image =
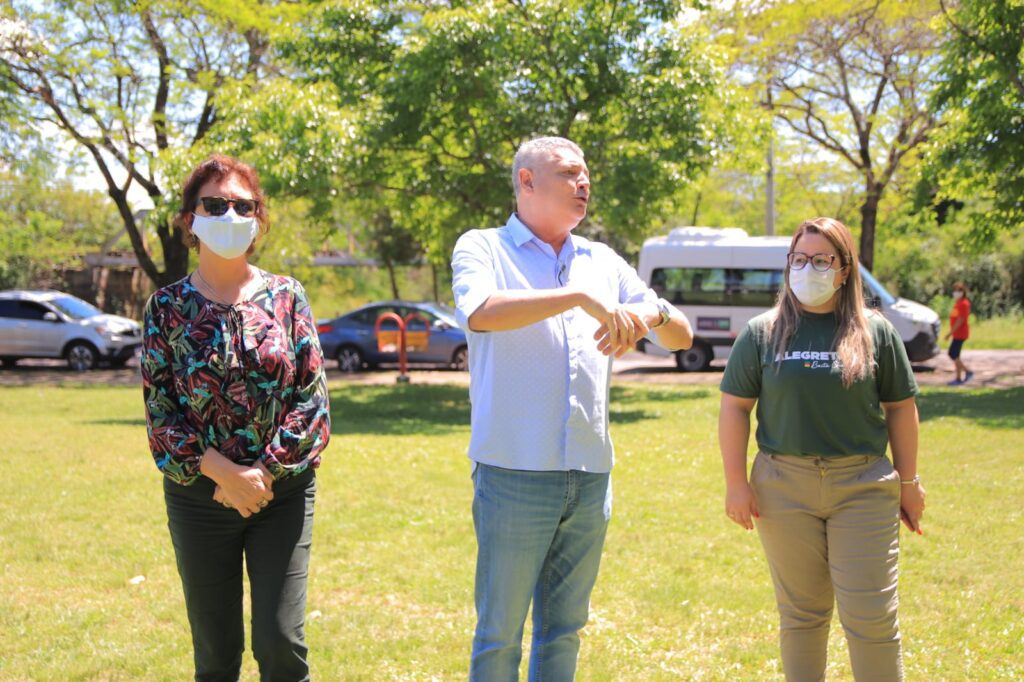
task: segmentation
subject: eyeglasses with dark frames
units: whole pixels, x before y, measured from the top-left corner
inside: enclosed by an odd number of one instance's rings
[[[814,270],[821,272],[828,271],[839,257],[833,254],[819,253],[811,255],[801,252],[789,252],[787,255],[788,262],[791,270],[802,270],[809,262]],[[843,265],[839,269],[847,266]]]
[[[199,197],[205,211],[212,216],[222,216],[228,211],[229,207],[233,207],[238,216],[247,217],[252,215],[256,212],[259,202],[255,200],[247,199],[229,199],[224,197],[212,196]]]

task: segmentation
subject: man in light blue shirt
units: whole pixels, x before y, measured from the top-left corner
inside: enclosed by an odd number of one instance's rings
[[[560,681],[574,678],[579,643],[578,630],[585,625],[611,509],[610,473],[614,456],[608,429],[609,384],[612,356],[620,356],[652,328],[665,348],[689,348],[693,333],[685,316],[650,290],[623,259],[607,246],[570,234],[585,216],[590,196],[589,175],[581,149],[565,138],[539,138],[522,144],[515,157],[512,177],[518,208],[503,228],[469,231],[458,240],[453,253],[453,285],[458,321],[468,335],[472,431],[469,454],[474,463],[474,522],[478,544],[475,597],[478,620],[473,643],[470,679],[484,681],[517,679],[524,622],[532,599],[534,622],[529,678]]]

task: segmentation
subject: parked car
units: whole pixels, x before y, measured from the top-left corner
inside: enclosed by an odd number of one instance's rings
[[[677,367],[685,371],[705,371],[713,359],[727,359],[738,333],[751,318],[767,310],[774,304],[783,280],[783,270],[791,238],[778,236],[749,236],[742,228],[676,228],[667,235],[647,239],[643,244],[637,269],[638,275],[663,297],[675,305],[687,315],[694,327],[695,339],[691,349],[676,352]],[[938,314],[924,305],[892,295],[864,266],[860,267],[865,303],[879,310],[893,325],[903,340],[910,360],[916,362],[927,360],[939,352],[938,341],[940,322]],[[649,343],[641,343],[642,352],[664,356],[669,352]]]
[[[454,312],[450,307],[435,303],[417,303],[405,301],[385,301],[371,303],[334,319],[318,322],[318,331],[325,358],[335,358],[342,372],[356,372],[366,368],[373,368],[382,363],[398,363],[398,352],[380,352],[375,327],[378,318],[385,313],[395,313],[404,319],[413,312],[421,316],[426,322],[413,318],[409,326],[412,331],[429,331],[429,339],[426,347],[410,351],[407,355],[408,362],[438,364],[461,370],[469,368],[466,335],[457,325]],[[387,321],[381,329],[396,330],[397,324]]]
[[[6,368],[12,366],[21,358],[64,358],[71,369],[78,371],[93,369],[102,359],[114,366],[123,366],[142,345],[142,330],[139,323],[127,318],[104,313],[90,303],[63,292],[48,290],[11,290],[0,292],[0,360]]]

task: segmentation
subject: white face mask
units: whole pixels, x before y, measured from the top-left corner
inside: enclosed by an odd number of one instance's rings
[[[236,214],[233,208],[229,208],[228,212],[221,216],[202,216],[193,214],[192,232],[200,239],[205,246],[222,258],[231,259],[241,256],[246,252],[257,234],[258,226],[255,216],[244,218]]]
[[[833,284],[836,271],[832,269],[822,272],[815,270],[809,262],[801,270],[790,270],[789,277],[789,285],[792,292],[802,304],[812,307],[820,306],[829,301],[839,288]]]
[[[963,296],[963,292],[958,290],[952,292],[952,295],[954,299],[961,299]]]

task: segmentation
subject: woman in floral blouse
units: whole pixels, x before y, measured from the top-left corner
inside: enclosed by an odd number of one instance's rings
[[[315,470],[329,438],[330,417],[322,354],[307,296],[296,280],[263,271],[247,263],[256,239],[268,229],[267,211],[255,169],[232,158],[215,155],[200,163],[186,181],[177,219],[190,245],[198,250],[198,267],[187,278],[157,290],[146,305],[142,372],[150,449],[163,475],[170,530],[191,627],[197,680],[238,680],[244,646],[242,615],[243,554],[252,590],[252,647],[263,680],[308,680],[304,634],[304,613],[315,491]]]

